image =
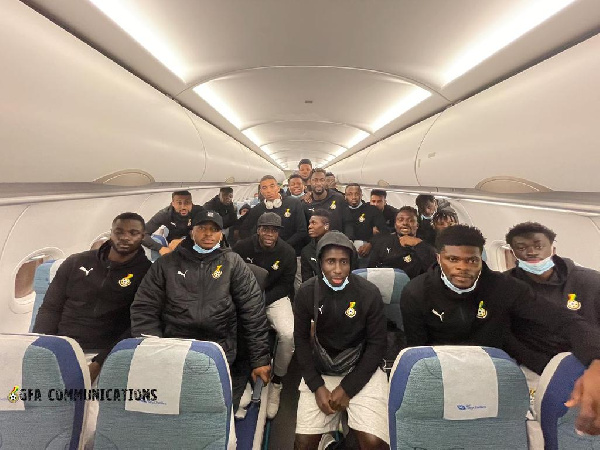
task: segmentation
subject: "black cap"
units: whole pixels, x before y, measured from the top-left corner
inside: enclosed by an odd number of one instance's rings
[[[282,228],[282,224],[281,217],[275,213],[271,212],[265,212],[258,218],[257,227],[262,226],[271,226],[275,227]]]
[[[223,229],[223,222],[222,218],[216,211],[208,210],[203,210],[194,216],[192,223],[192,227],[208,221],[215,223],[219,228],[219,229]]]

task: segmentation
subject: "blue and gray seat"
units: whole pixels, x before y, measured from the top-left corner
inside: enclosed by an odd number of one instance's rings
[[[580,409],[574,408],[570,410],[563,404],[569,399],[576,380],[583,374],[585,367],[573,354],[566,352],[557,355],[549,362],[540,378],[534,400],[534,410],[536,419],[540,422],[546,450],[589,450],[600,449],[600,437],[596,436],[580,435],[575,430],[575,421]]]
[[[113,400],[100,402],[94,445],[94,449],[118,449],[133,448],[156,449],[174,448],[181,449],[228,449],[235,445],[230,435],[232,428],[232,406],[231,383],[228,366],[222,348],[215,343],[191,340],[148,338],[130,338],[122,341],[115,346],[104,363],[98,382],[98,389],[112,390]],[[121,391],[119,400],[114,399],[115,391]]]
[[[2,366],[0,373],[0,447],[8,449],[35,449],[74,450],[82,447],[86,405],[85,390],[90,388],[90,379],[84,355],[78,344],[70,338],[29,334],[0,334],[0,362]],[[16,385],[21,392],[15,390]]]
[[[34,285],[35,297],[29,331],[31,332],[33,329],[38,311],[43,301],[49,287],[49,286],[55,275],[57,270],[65,259],[58,259],[45,262],[38,266],[35,273],[33,287]]]
[[[424,346],[404,349],[399,355],[392,370],[388,408],[390,432],[391,449],[405,450],[424,449],[527,449],[527,437],[525,419],[529,404],[529,392],[524,374],[505,352],[494,348],[471,346]]]

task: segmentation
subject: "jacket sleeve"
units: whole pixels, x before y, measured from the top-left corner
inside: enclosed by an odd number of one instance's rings
[[[600,330],[579,315],[566,313],[564,309],[541,297],[536,297],[526,284],[513,280],[520,285],[511,305],[510,314],[548,327],[551,331],[564,337],[570,344],[572,353],[584,364],[588,365],[593,359],[600,359]]]
[[[295,208],[294,214],[295,218],[295,231],[293,235],[288,238],[287,243],[293,247],[295,247],[305,241],[308,235],[307,230],[307,222],[304,213],[304,209],[299,201]]]
[[[313,296],[314,288],[312,284],[301,286],[296,295],[293,306],[294,310],[294,341],[296,358],[300,366],[303,379],[311,391],[314,392],[320,387],[324,385],[324,380],[318,372],[315,367],[312,354],[311,331],[311,321],[313,317]]]
[[[308,259],[307,252],[303,250],[301,253],[301,272],[302,282],[304,282],[313,276],[312,270],[311,267],[310,262]]]
[[[375,227],[377,227],[379,234],[383,233],[387,233],[387,226],[383,213],[378,210],[375,213],[373,223]],[[378,235],[374,233],[372,239],[371,237],[371,242],[373,242],[373,239]]]
[[[351,240],[355,240],[354,223],[349,210],[347,207],[346,203],[344,203],[342,213],[342,223],[343,233]]]
[[[377,268],[381,261],[381,250],[385,245],[385,240],[380,238],[375,240],[373,247],[370,253],[368,268]]]
[[[130,309],[131,323],[131,335],[139,338],[142,334],[160,337],[163,337],[163,326],[161,318],[163,309],[167,300],[165,275],[162,266],[163,259],[159,258],[151,267],[146,274],[137,291]]]
[[[236,205],[232,205],[232,209],[223,219],[224,224],[224,228],[229,228],[235,225],[237,221],[237,212],[235,206]]]
[[[419,285],[413,280],[406,285],[402,292],[400,304],[401,308],[403,324],[408,346],[419,346],[428,345],[429,339],[426,325],[422,310],[422,304],[424,299],[418,294]]]
[[[109,347],[101,350],[98,353],[92,360],[92,362],[96,362],[101,365],[102,365],[114,346],[119,342],[127,338],[131,337],[131,328],[127,328],[123,333],[115,339]]]
[[[56,335],[58,331],[58,325],[60,322],[64,305],[67,299],[67,287],[74,263],[74,257],[68,257],[60,266],[57,271],[53,280],[50,284],[42,304],[39,309],[33,329],[33,333],[38,333],[52,335]]]
[[[423,271],[426,271],[430,267],[436,263],[437,259],[437,255],[435,249],[429,244],[424,240],[412,248],[413,249],[421,262]]]
[[[524,365],[538,374],[541,375],[546,366],[551,358],[547,355],[531,349],[517,339],[512,332],[508,332],[504,340],[503,349],[520,364]]]
[[[372,297],[366,320],[366,344],[362,355],[358,363],[354,369],[341,380],[340,384],[346,393],[350,398],[354,397],[368,382],[373,374],[381,364],[385,353],[386,345],[387,322],[385,316],[383,308],[383,302],[380,292],[377,290]]]
[[[297,261],[294,253],[291,251],[290,253],[285,255],[285,259],[282,263],[282,275],[279,277],[274,285],[266,289],[265,293],[266,295],[266,304],[269,305],[275,301],[292,294],[294,290],[294,283],[297,266]]]
[[[258,220],[258,210],[256,205],[246,214],[246,218],[240,226],[239,231],[240,239],[245,239],[253,234],[253,230]]]
[[[233,254],[234,258],[232,266],[231,285],[231,295],[236,308],[238,320],[238,335],[242,336],[247,344],[247,349],[251,366],[253,368],[270,365],[270,350],[268,338],[269,325],[267,319],[264,300],[258,283],[252,272],[238,255]]]
[[[151,235],[163,225],[166,225],[169,219],[168,213],[163,210],[161,210],[154,215],[145,225],[145,235],[142,244],[146,247],[152,250],[159,251],[162,247],[162,245],[151,238]]]

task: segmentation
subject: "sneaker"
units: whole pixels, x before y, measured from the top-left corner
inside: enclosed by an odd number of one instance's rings
[[[278,384],[271,382],[268,387],[267,408],[267,418],[272,419],[276,416],[279,408],[282,388],[282,384]]]
[[[252,389],[250,383],[247,383],[243,394],[240,400],[239,406],[235,414],[235,418],[240,419],[244,419],[246,415],[247,410],[246,409],[251,401],[252,393]]]
[[[332,446],[331,448],[333,448],[332,444],[336,444],[336,441],[332,434],[326,433],[327,434],[323,434],[321,439],[319,443],[318,450],[324,450]]]

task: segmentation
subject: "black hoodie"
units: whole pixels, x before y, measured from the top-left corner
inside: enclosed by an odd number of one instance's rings
[[[112,347],[121,340],[130,336],[130,308],[137,290],[151,264],[141,247],[132,259],[122,264],[107,260],[112,241],[107,241],[98,249],[71,255],[61,265],[48,289],[35,321],[33,332],[45,334],[67,336],[76,340],[84,351],[99,354],[93,359],[101,365]]]
[[[388,234],[385,219],[381,211],[371,204],[362,201],[358,207],[353,208],[346,204],[347,214],[353,225],[353,230],[354,234],[351,239],[361,240],[370,243],[374,235],[373,231],[373,227],[377,227],[379,233]]]
[[[511,320],[520,319],[544,325],[553,333],[559,334],[570,343],[573,352],[584,364],[588,364],[594,359],[600,359],[600,331],[591,325],[580,316],[564,314],[563,309],[543,299],[535,297],[527,284],[510,276],[490,270],[484,262],[475,291],[458,295],[445,286],[441,279],[441,270],[439,265],[410,281],[403,290],[401,300],[401,309],[408,346],[437,345],[478,345],[503,348],[514,357],[505,345],[509,333]],[[530,368],[531,361],[525,360],[521,362]]]
[[[341,231],[352,240],[354,239],[354,229],[351,217],[350,217],[344,196],[336,192],[327,189],[327,194],[325,198],[321,200],[315,200],[313,197],[311,203],[303,203],[307,224],[313,212],[318,209],[324,209],[328,211],[330,215],[330,230]]]
[[[165,239],[169,242],[175,239],[181,239],[187,237],[191,228],[191,223],[194,216],[205,209],[199,205],[193,205],[192,209],[186,216],[182,216],[175,211],[172,204],[158,211],[146,224],[145,229],[146,236],[143,241],[144,246],[152,250],[158,251],[163,247],[151,238],[151,235],[163,225],[170,231]]]
[[[536,295],[543,298],[560,307],[565,315],[575,314],[583,317],[597,328],[600,324],[600,273],[592,269],[576,266],[572,260],[554,255],[555,268],[549,280],[544,282],[538,282],[529,277],[525,271],[518,267],[506,272],[510,275],[525,282],[532,288]],[[551,332],[548,327],[525,319],[514,319],[511,325],[512,335],[508,338],[507,347],[518,362],[527,361],[527,365],[537,373],[541,373],[547,364],[556,354],[572,350],[569,342],[562,336]]]
[[[226,229],[230,227],[236,223],[237,219],[236,207],[233,203],[227,205],[221,202],[219,195],[217,195],[203,205],[204,209],[216,211],[223,219],[223,228]]]

